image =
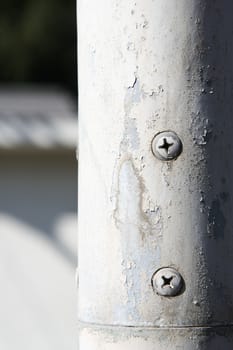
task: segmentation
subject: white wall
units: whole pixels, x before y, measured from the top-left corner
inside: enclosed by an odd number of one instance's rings
[[[12,153],[0,154],[0,289],[0,349],[10,350],[16,349],[21,350],[60,350],[77,349],[75,272],[76,264],[76,168],[75,155],[67,152],[63,154],[30,152],[32,154],[20,153],[16,154]]]

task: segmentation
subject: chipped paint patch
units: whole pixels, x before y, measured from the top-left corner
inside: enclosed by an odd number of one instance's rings
[[[140,143],[140,141],[137,127],[135,118],[131,118],[127,117],[126,119],[125,117],[124,128],[124,132],[123,139],[121,143],[121,151],[127,151],[128,149],[135,150],[139,149]]]
[[[125,115],[127,116],[129,115],[134,104],[136,104],[140,102],[141,98],[141,93],[139,80],[136,75],[133,84],[127,88],[126,92],[124,106],[125,111]]]
[[[135,322],[141,320],[140,308],[146,298],[145,285],[149,285],[151,268],[155,267],[155,262],[160,260],[160,251],[158,241],[162,227],[162,211],[160,207],[155,205],[149,198],[142,179],[136,169],[132,159],[129,157],[122,160],[119,165],[116,187],[117,187],[116,195],[114,215],[115,224],[121,235],[122,256],[125,258],[121,261],[122,269],[122,273],[124,277],[123,281],[127,295],[127,297],[121,311],[123,313],[127,312],[127,317],[129,322],[131,321]]]
[[[201,116],[200,112],[195,113],[192,113],[192,118],[190,130],[192,134],[194,143],[200,146],[206,145],[208,143],[212,136],[212,130],[208,119]]]

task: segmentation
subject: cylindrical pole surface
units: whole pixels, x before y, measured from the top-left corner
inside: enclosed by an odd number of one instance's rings
[[[162,350],[193,349],[229,350],[233,348],[233,280],[231,271],[233,266],[233,147],[232,143],[233,123],[233,2],[225,0],[97,0],[78,0],[79,68],[79,286],[80,350]]]

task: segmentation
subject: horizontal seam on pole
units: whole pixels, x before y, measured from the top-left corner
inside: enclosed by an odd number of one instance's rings
[[[145,330],[166,330],[175,329],[179,330],[186,329],[214,329],[229,328],[233,328],[233,324],[222,325],[218,324],[214,325],[196,325],[170,326],[136,326],[130,325],[110,324],[100,324],[96,323],[86,322],[79,320],[78,323],[82,328],[119,328],[126,329]]]

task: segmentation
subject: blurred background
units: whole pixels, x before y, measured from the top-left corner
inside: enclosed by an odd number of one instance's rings
[[[77,141],[77,83],[76,52],[76,17],[75,0],[9,0],[0,4],[0,190],[0,319],[0,349],[5,350],[21,349],[46,350],[77,349],[76,293],[75,278],[76,263],[77,207],[77,163],[75,153]]]

